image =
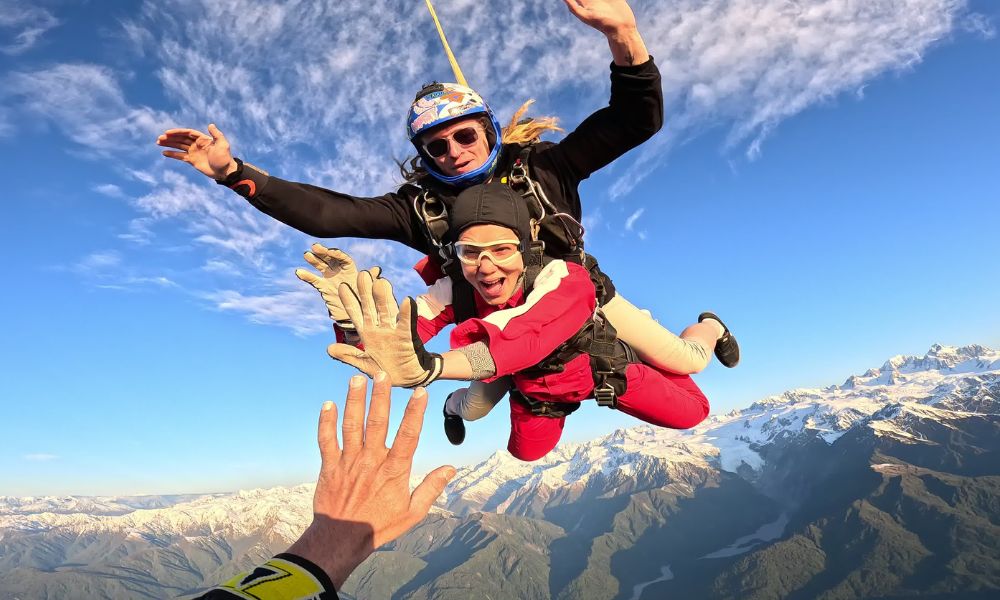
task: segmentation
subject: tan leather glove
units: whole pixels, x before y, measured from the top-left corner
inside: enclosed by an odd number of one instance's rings
[[[363,271],[357,277],[356,292],[346,283],[340,284],[339,293],[341,302],[349,318],[355,325],[364,350],[347,344],[333,344],[328,347],[328,353],[333,358],[357,368],[371,377],[381,370],[386,372],[393,385],[410,388],[427,385],[439,377],[443,367],[443,360],[440,354],[427,352],[417,333],[417,307],[414,298],[407,297],[401,306],[397,306],[390,283],[384,279],[373,279],[371,272]]]
[[[342,330],[354,331],[355,327],[343,307],[338,290],[340,283],[347,283],[352,289],[356,285],[358,270],[353,258],[339,249],[325,247],[315,242],[304,255],[305,260],[318,271],[321,276],[304,269],[296,269],[295,274],[299,279],[311,285],[319,292],[327,306],[329,315]],[[376,266],[371,269],[374,278],[378,278],[382,269]]]

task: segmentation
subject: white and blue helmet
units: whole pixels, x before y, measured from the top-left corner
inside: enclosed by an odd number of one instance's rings
[[[433,83],[426,86],[418,93],[409,110],[407,117],[407,135],[421,156],[424,166],[430,175],[445,183],[460,187],[472,186],[486,181],[492,174],[499,160],[501,148],[502,129],[494,114],[479,94],[467,87],[454,83]],[[488,141],[491,145],[491,151],[484,165],[471,172],[454,176],[445,175],[437,170],[433,159],[425,155],[422,145],[417,141],[418,136],[433,128],[457,119],[478,115],[483,114],[491,124],[492,132],[487,131]]]

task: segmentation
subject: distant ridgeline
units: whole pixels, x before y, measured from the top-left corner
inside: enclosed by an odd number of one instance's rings
[[[564,445],[538,463],[522,464],[503,452],[459,472],[437,509],[412,531],[375,554],[356,571],[343,590],[345,598],[382,599],[558,598],[657,599],[666,598],[817,599],[884,598],[973,599],[1000,598],[1000,354],[985,347],[934,347],[923,357],[897,357],[836,387],[795,390],[757,402],[746,409],[711,418],[691,431],[679,432],[640,426],[580,445]],[[0,499],[0,597],[43,599],[160,597],[191,594],[286,548],[310,520],[311,485],[211,497]]]

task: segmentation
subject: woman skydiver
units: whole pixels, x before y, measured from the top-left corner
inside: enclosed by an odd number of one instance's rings
[[[593,397],[600,403],[661,427],[690,428],[703,420],[709,412],[708,401],[689,376],[668,373],[640,362],[603,319],[596,302],[597,293],[588,270],[577,263],[533,255],[539,224],[517,193],[503,183],[488,183],[463,190],[452,206],[448,217],[463,281],[474,290],[475,317],[459,320],[454,299],[458,289],[448,277],[436,282],[425,295],[397,304],[388,281],[367,270],[359,274],[354,288],[343,282],[338,289],[341,304],[356,328],[361,346],[339,343],[329,346],[329,355],[372,376],[384,369],[393,384],[408,387],[424,386],[438,379],[489,380],[510,376],[513,386],[510,393],[511,427],[508,449],[514,457],[527,461],[537,460],[553,449],[561,436],[566,416],[579,408],[582,400]],[[454,322],[450,351],[436,355],[425,350],[423,343]]]
[[[163,155],[185,162],[243,196],[259,210],[307,234],[320,238],[352,237],[395,240],[432,257],[438,264],[448,262],[439,252],[440,233],[433,230],[434,217],[447,213],[461,189],[490,180],[513,182],[516,168],[521,165],[525,190],[535,183],[556,213],[568,216],[568,220],[548,219],[538,234],[548,256],[579,263],[584,261],[601,287],[599,302],[608,320],[645,363],[676,374],[697,373],[706,366],[713,351],[723,364],[734,367],[739,357],[738,345],[720,321],[710,317],[684,330],[679,338],[623,298],[591,258],[583,255],[581,232],[572,228],[583,218],[577,187],[582,180],[655,134],[662,126],[663,106],[660,75],[637,30],[634,15],[625,0],[564,0],[571,12],[585,24],[605,34],[613,57],[610,104],[594,113],[558,143],[510,144],[490,109],[475,91],[455,84],[440,84],[424,87],[411,106],[407,121],[409,137],[417,152],[421,169],[397,191],[373,198],[362,198],[270,176],[232,156],[227,139],[217,127],[209,124],[209,134],[190,129],[170,129],[160,136],[156,143],[169,148]],[[489,387],[478,385],[456,392],[498,401],[506,390],[502,381]],[[450,424],[453,430],[462,423],[452,418]],[[334,270],[340,262],[331,258]],[[450,261],[453,274],[457,261]]]

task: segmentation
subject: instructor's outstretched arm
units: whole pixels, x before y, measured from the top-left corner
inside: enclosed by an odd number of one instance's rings
[[[334,402],[325,402],[320,415],[318,437],[322,462],[313,502],[314,520],[288,551],[204,594],[197,600],[225,600],[248,597],[245,593],[264,599],[332,599],[354,569],[379,547],[397,538],[424,518],[435,500],[455,474],[454,466],[442,466],[429,473],[411,494],[409,478],[427,404],[427,393],[422,389],[414,390],[390,449],[386,445],[390,407],[390,382],[383,372],[376,375],[366,421],[365,412],[367,379],[359,375],[351,378],[342,424],[342,447],[337,438],[337,411]]]

